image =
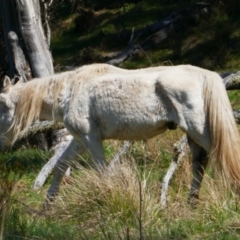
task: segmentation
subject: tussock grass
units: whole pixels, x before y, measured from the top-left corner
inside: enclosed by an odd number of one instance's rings
[[[108,171],[102,175],[91,169],[80,169],[72,178],[70,186],[65,187],[59,202],[59,207],[63,210],[64,208],[64,213],[68,219],[74,219],[84,231],[86,235],[95,234],[96,228],[101,233],[102,237],[107,236],[111,239],[115,236],[122,238],[129,236],[135,237],[142,235],[145,228],[152,228],[157,224],[158,220],[155,216],[159,215],[161,210],[158,203],[159,195],[159,184],[148,183],[148,176],[138,170],[135,163],[125,161],[114,169]]]
[[[171,158],[170,150],[171,143],[176,139],[176,135],[171,133],[162,139],[158,138],[145,143],[139,143],[134,146],[129,156],[113,170],[109,171],[102,175],[91,169],[77,167],[77,170],[71,178],[70,184],[64,187],[54,210],[68,221],[74,221],[76,229],[90,239],[209,239],[238,239],[240,227],[239,216],[239,196],[231,189],[227,188],[223,182],[216,177],[212,176],[212,172],[210,168],[204,179],[201,191],[199,203],[195,209],[187,204],[186,199],[188,194],[191,177],[191,164],[187,159],[183,161],[172,181],[168,196],[168,205],[166,209],[162,209],[159,204],[160,194],[160,181],[166,170],[166,162],[164,167],[163,161],[169,161]],[[159,147],[161,144],[167,146],[165,152]],[[139,158],[141,153],[143,159]]]

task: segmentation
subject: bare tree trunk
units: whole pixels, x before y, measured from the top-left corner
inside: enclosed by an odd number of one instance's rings
[[[18,13],[18,19],[19,21],[21,34],[24,40],[32,71],[34,77],[45,77],[53,74],[54,72],[51,55],[49,51],[47,42],[44,33],[41,21],[40,8],[39,4],[39,0],[16,0]]]

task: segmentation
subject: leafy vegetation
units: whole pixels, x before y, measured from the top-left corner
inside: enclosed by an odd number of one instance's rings
[[[176,131],[148,141],[135,143],[120,165],[111,172],[107,172],[102,176],[92,169],[92,163],[87,155],[80,157],[79,162],[74,165],[70,179],[65,177],[58,199],[49,211],[42,211],[42,205],[50,180],[45,184],[44,188],[37,192],[33,191],[31,187],[35,177],[51,154],[35,149],[22,149],[18,151],[12,151],[0,155],[0,222],[3,226],[4,231],[0,231],[4,240],[27,239],[109,239],[165,239],[240,239],[240,212],[239,197],[236,192],[228,188],[208,169],[201,191],[199,203],[196,208],[192,208],[186,203],[191,177],[191,164],[188,157],[180,165],[171,182],[168,197],[168,206],[164,210],[159,206],[160,194],[160,184],[172,158],[172,145],[181,137],[182,132]],[[52,31],[52,49],[55,65],[63,66],[78,65],[99,61],[104,61],[110,53],[123,50],[127,46],[133,26],[136,30],[166,17],[173,12],[188,6],[197,1],[179,1],[167,0],[155,1],[151,0],[145,1],[115,1],[103,0],[81,1],[65,0],[60,2],[56,1],[51,13]],[[189,20],[183,19],[184,26],[183,31],[168,39],[163,43],[124,62],[122,66],[128,68],[168,64],[190,63],[219,71],[235,70],[239,69],[239,1],[231,1],[208,1],[214,5],[211,13],[199,19]],[[115,141],[108,141],[104,145],[107,158],[111,159],[122,144]],[[229,94],[234,107],[239,107],[239,94],[237,90]],[[135,42],[141,41],[146,36],[140,36]]]

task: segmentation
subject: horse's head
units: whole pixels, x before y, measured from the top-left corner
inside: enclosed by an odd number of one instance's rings
[[[0,94],[0,151],[2,150],[11,143],[12,136],[11,131],[11,129],[10,129],[14,119],[15,108],[17,100],[16,99],[16,94],[13,94],[15,86],[11,82],[11,80],[7,77],[5,77],[3,81],[3,88]]]

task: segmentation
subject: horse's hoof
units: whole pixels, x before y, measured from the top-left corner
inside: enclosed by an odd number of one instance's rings
[[[192,208],[196,208],[199,203],[199,195],[195,193],[194,194],[190,194],[187,200],[187,202]]]
[[[48,196],[45,200],[43,204],[42,205],[42,209],[41,207],[42,211],[49,211],[53,209],[53,204],[55,197],[50,197]]]

